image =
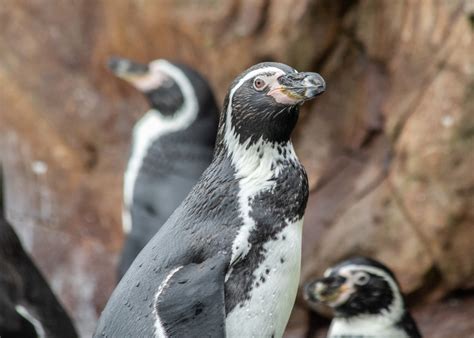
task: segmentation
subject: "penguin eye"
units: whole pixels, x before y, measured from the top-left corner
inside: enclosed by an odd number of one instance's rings
[[[354,276],[354,283],[358,285],[363,285],[367,284],[370,279],[370,277],[367,273],[363,272],[356,272]]]
[[[267,85],[265,81],[262,78],[258,77],[256,78],[255,79],[253,85],[255,89],[259,91],[263,90],[266,86]]]

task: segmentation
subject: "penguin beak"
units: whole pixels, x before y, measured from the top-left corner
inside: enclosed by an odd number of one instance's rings
[[[324,92],[326,88],[325,82],[321,75],[317,73],[307,72],[302,72],[300,73],[289,73],[278,78],[275,84],[270,89],[267,95],[271,96],[279,103],[289,105],[294,105],[301,104],[306,101],[314,98]]]
[[[161,86],[166,81],[170,78],[167,75],[157,69],[151,69],[148,65],[144,65],[125,58],[113,57],[109,59],[107,66],[114,74],[130,83],[143,92],[148,92]]]
[[[304,296],[308,301],[326,303],[324,304],[330,305],[337,302],[342,296],[346,294],[350,291],[346,283],[346,278],[339,276],[329,276],[321,279],[317,279],[307,284],[304,289]]]
[[[149,71],[148,66],[123,58],[115,57],[111,57],[108,61],[107,65],[110,70],[117,76],[124,79],[131,79],[142,76],[146,75]]]

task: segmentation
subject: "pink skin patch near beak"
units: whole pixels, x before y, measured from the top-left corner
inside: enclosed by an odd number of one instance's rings
[[[135,76],[125,77],[128,81],[132,83],[136,88],[144,92],[150,91],[159,87],[169,80],[169,77],[161,70],[157,66],[152,63],[149,68],[149,72],[143,75],[139,76]]]
[[[294,95],[291,91],[287,90],[281,86],[278,82],[279,81],[275,81],[273,85],[271,86],[269,92],[266,94],[272,96],[275,100],[276,102],[287,105],[293,105],[297,103],[301,100],[301,97]]]
[[[318,283],[315,288],[315,292],[318,296],[317,297],[320,301],[328,305],[328,306],[335,307],[346,302],[354,291],[350,285],[346,284],[341,285],[337,290],[335,290],[328,294],[325,294],[326,286],[322,283]]]

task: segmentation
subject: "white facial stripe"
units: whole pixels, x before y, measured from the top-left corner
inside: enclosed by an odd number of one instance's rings
[[[236,91],[247,81],[252,78],[256,77],[260,75],[265,78],[271,78],[275,77],[276,78],[280,76],[285,74],[286,73],[282,70],[276,67],[266,67],[264,68],[256,69],[252,71],[247,74],[241,79],[239,81],[235,86],[230,92],[229,97],[229,106],[231,111],[232,101],[233,97]],[[275,73],[269,77],[268,73]],[[229,113],[229,108],[228,111]]]
[[[329,268],[324,272],[323,277],[324,277],[326,278],[330,276],[333,270],[331,269],[333,268]]]
[[[257,78],[262,79],[266,84],[266,86],[260,89],[262,90],[269,86],[270,86],[270,89],[275,87],[279,85],[277,79],[282,75],[279,71],[278,73],[272,74],[270,75],[266,74],[254,77]]]
[[[373,267],[362,265],[348,265],[339,269],[338,273],[345,277],[351,278],[355,272],[361,271],[375,275],[383,278],[389,285],[394,291],[399,292],[398,288],[395,282],[391,276],[384,271],[380,269]]]
[[[184,129],[191,125],[196,118],[199,110],[198,101],[193,86],[185,75],[179,68],[164,60],[155,60],[150,65],[150,69],[155,72],[159,70],[173,79],[183,93],[184,101],[182,105],[172,118],[162,116],[155,110],[150,111],[136,123],[133,132],[133,139],[132,150],[125,174],[124,181],[124,208],[122,213],[123,229],[125,233],[129,233],[133,226],[130,212],[133,202],[133,194],[136,180],[144,159],[148,152],[149,147],[160,137],[166,134],[179,130]]]

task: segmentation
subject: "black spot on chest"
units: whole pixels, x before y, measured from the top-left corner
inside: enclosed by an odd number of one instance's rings
[[[254,276],[253,273],[259,266],[268,254],[263,246],[270,241],[279,239],[279,235],[284,228],[303,217],[308,197],[308,185],[306,173],[300,163],[295,159],[284,159],[277,165],[282,168],[278,175],[271,178],[275,183],[272,188],[261,192],[249,200],[251,210],[248,215],[255,221],[255,226],[249,235],[250,250],[246,257],[233,266],[232,274],[226,284],[226,313],[230,313],[238,304],[250,298],[250,293],[254,283],[256,288],[267,281],[265,276]],[[280,262],[284,262],[284,258],[280,258]],[[287,240],[281,236],[280,240]]]

